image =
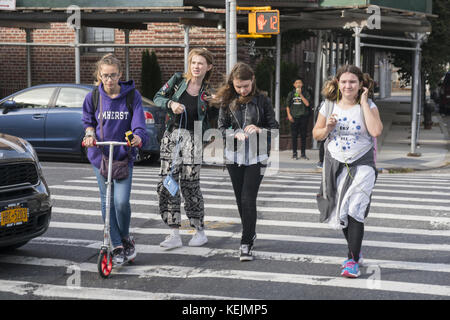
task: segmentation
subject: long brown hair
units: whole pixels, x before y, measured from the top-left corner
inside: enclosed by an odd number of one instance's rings
[[[339,82],[340,78],[344,73],[348,72],[353,74],[357,76],[359,81],[363,84],[363,86],[369,89],[369,97],[372,98],[374,93],[374,82],[368,73],[363,73],[359,67],[352,65],[345,65],[340,67],[337,72],[335,77],[325,82],[322,91],[322,95],[327,99],[331,101],[336,101],[338,98]],[[359,91],[357,96],[356,101],[359,101],[362,93],[362,91]]]
[[[208,65],[213,65],[214,60],[213,55],[210,51],[205,48],[194,48],[189,52],[188,59],[188,69],[186,73],[184,74],[184,78],[189,81],[192,77],[191,64],[192,60],[195,55],[202,56],[206,61]],[[211,70],[207,71],[203,80],[203,82],[208,83],[211,77],[214,66],[213,68],[212,66]]]
[[[232,69],[224,84],[218,89],[214,99],[212,99],[211,103],[225,107],[229,106],[234,111],[237,107],[238,102],[241,104],[249,102],[253,97],[253,96],[259,92],[256,86],[255,74],[252,68],[247,64],[242,62],[238,62]],[[252,90],[248,96],[244,97],[239,96],[234,87],[233,82],[235,80],[240,80],[244,81],[248,80],[252,80]]]

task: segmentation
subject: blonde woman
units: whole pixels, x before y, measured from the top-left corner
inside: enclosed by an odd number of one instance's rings
[[[157,191],[159,198],[159,211],[164,222],[171,228],[172,233],[159,245],[167,249],[177,248],[183,246],[179,231],[181,224],[181,214],[180,207],[181,203],[180,190],[173,197],[164,186],[163,182],[169,174],[178,182],[185,201],[185,210],[191,226],[197,230],[189,242],[189,246],[202,246],[208,242],[204,229],[204,202],[200,187],[200,180],[201,158],[193,152],[197,151],[194,145],[194,127],[195,121],[200,121],[202,125],[202,134],[208,127],[208,114],[209,106],[206,98],[210,95],[208,85],[213,69],[213,55],[207,49],[197,48],[191,50],[188,57],[188,70],[186,74],[178,73],[174,74],[169,80],[155,95],[154,102],[158,107],[164,108],[168,111],[169,119],[166,130],[161,141],[160,153],[161,165],[160,175],[161,180],[157,187]],[[180,142],[180,148],[175,159],[176,144]],[[182,134],[178,134],[178,128],[183,129]],[[201,141],[202,137],[196,137]]]
[[[313,132],[313,138],[320,141],[325,140],[325,157],[323,167],[323,177],[320,192],[317,198],[321,222],[327,222],[335,228],[341,228],[348,243],[348,259],[343,262],[341,276],[354,278],[360,275],[359,266],[361,260],[361,249],[364,232],[364,223],[369,211],[372,191],[376,180],[377,173],[374,160],[374,139],[382,133],[383,127],[377,107],[369,98],[373,89],[373,80],[356,66],[350,65],[345,65],[338,70],[335,78],[327,82],[323,88],[322,93],[326,99],[321,108]]]

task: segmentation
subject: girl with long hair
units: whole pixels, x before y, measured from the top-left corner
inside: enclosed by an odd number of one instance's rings
[[[321,93],[326,99],[322,105],[313,132],[314,139],[321,141],[326,139],[324,147],[325,155],[321,188],[317,198],[321,222],[327,222],[335,228],[342,229],[348,245],[348,258],[342,265],[341,276],[354,278],[360,275],[359,266],[362,262],[361,249],[364,232],[364,223],[369,211],[372,192],[377,176],[374,159],[374,139],[382,133],[383,127],[377,107],[369,98],[373,93],[373,81],[368,74],[364,74],[358,67],[351,65],[344,65],[337,72],[336,77],[326,82]]]
[[[219,89],[214,97],[213,102],[221,105],[218,121],[218,129],[222,131],[225,142],[225,150],[226,166],[230,176],[243,228],[240,249],[240,261],[246,261],[253,260],[252,251],[256,234],[256,227],[257,213],[256,202],[258,191],[264,175],[265,163],[269,156],[270,146],[270,130],[279,128],[270,99],[256,88],[256,81],[254,72],[250,66],[239,61],[233,68],[224,85]]]
[[[169,119],[165,132],[161,141],[160,151],[161,167],[160,174],[161,180],[158,184],[157,189],[159,200],[159,210],[164,223],[168,225],[172,231],[160,245],[168,250],[183,246],[179,231],[181,224],[181,203],[180,190],[173,196],[164,185],[164,180],[170,175],[178,182],[185,201],[185,210],[191,226],[197,230],[189,242],[189,246],[202,246],[208,242],[204,229],[204,202],[200,187],[201,153],[201,148],[195,148],[194,127],[195,122],[200,121],[203,130],[197,134],[201,134],[209,127],[208,114],[210,109],[207,99],[210,90],[209,83],[213,68],[213,54],[205,48],[195,48],[190,51],[188,58],[188,70],[186,74],[176,73],[169,80],[155,95],[154,102],[158,107],[164,108],[168,111]]]

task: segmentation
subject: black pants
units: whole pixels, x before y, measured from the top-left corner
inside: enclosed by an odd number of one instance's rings
[[[347,228],[343,229],[343,232],[348,244],[348,259],[353,259],[358,262],[361,249],[364,232],[364,223],[359,222],[352,217],[348,216],[348,224]]]
[[[323,164],[324,158],[324,144],[325,140],[321,140],[323,141],[318,141],[319,153],[319,162],[322,162]]]
[[[297,155],[297,138],[300,133],[301,141],[301,156],[305,156],[306,143],[307,131],[308,119],[309,119],[308,115],[304,115],[297,118],[294,118],[294,122],[292,123],[291,124],[292,146],[293,151],[293,155]]]
[[[256,201],[259,188],[263,178],[263,172],[260,170],[265,168],[259,163],[248,166],[240,166],[236,164],[228,164],[227,167],[232,183],[243,228],[241,242],[241,244],[246,244],[253,245],[254,237],[256,233],[256,222],[257,218]]]

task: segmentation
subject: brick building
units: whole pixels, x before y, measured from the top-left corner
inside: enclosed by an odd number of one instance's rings
[[[31,73],[32,85],[45,83],[66,82],[74,82],[75,66],[74,49],[70,47],[54,46],[32,46],[31,51]],[[0,46],[0,69],[3,75],[0,81],[1,97],[18,90],[27,87],[27,75],[26,48],[22,46]],[[190,27],[190,47],[206,47],[214,53],[216,72],[212,80],[216,84],[222,81],[222,76],[225,72],[225,32],[216,28]],[[129,44],[183,44],[184,38],[184,30],[182,25],[175,23],[150,23],[146,30],[134,30],[130,32]],[[69,44],[74,42],[74,31],[64,23],[51,23],[51,29],[35,29],[31,31],[31,41],[35,43],[60,44]],[[148,50],[155,50],[161,68],[163,80],[167,80],[175,71],[184,71],[184,48],[151,48]],[[81,66],[81,83],[92,83],[93,79],[94,63],[107,51],[112,51],[124,62],[125,48],[111,48],[106,51],[104,47],[101,51],[91,50],[82,50],[80,58]],[[141,58],[142,52],[146,48],[129,48],[129,65],[130,79],[134,79],[138,88],[140,87],[141,77]],[[0,42],[26,42],[26,33],[24,29],[2,27],[0,31]],[[112,34],[113,42],[117,44],[125,43],[124,31],[117,29],[106,30]],[[89,31],[84,29],[85,34]]]

